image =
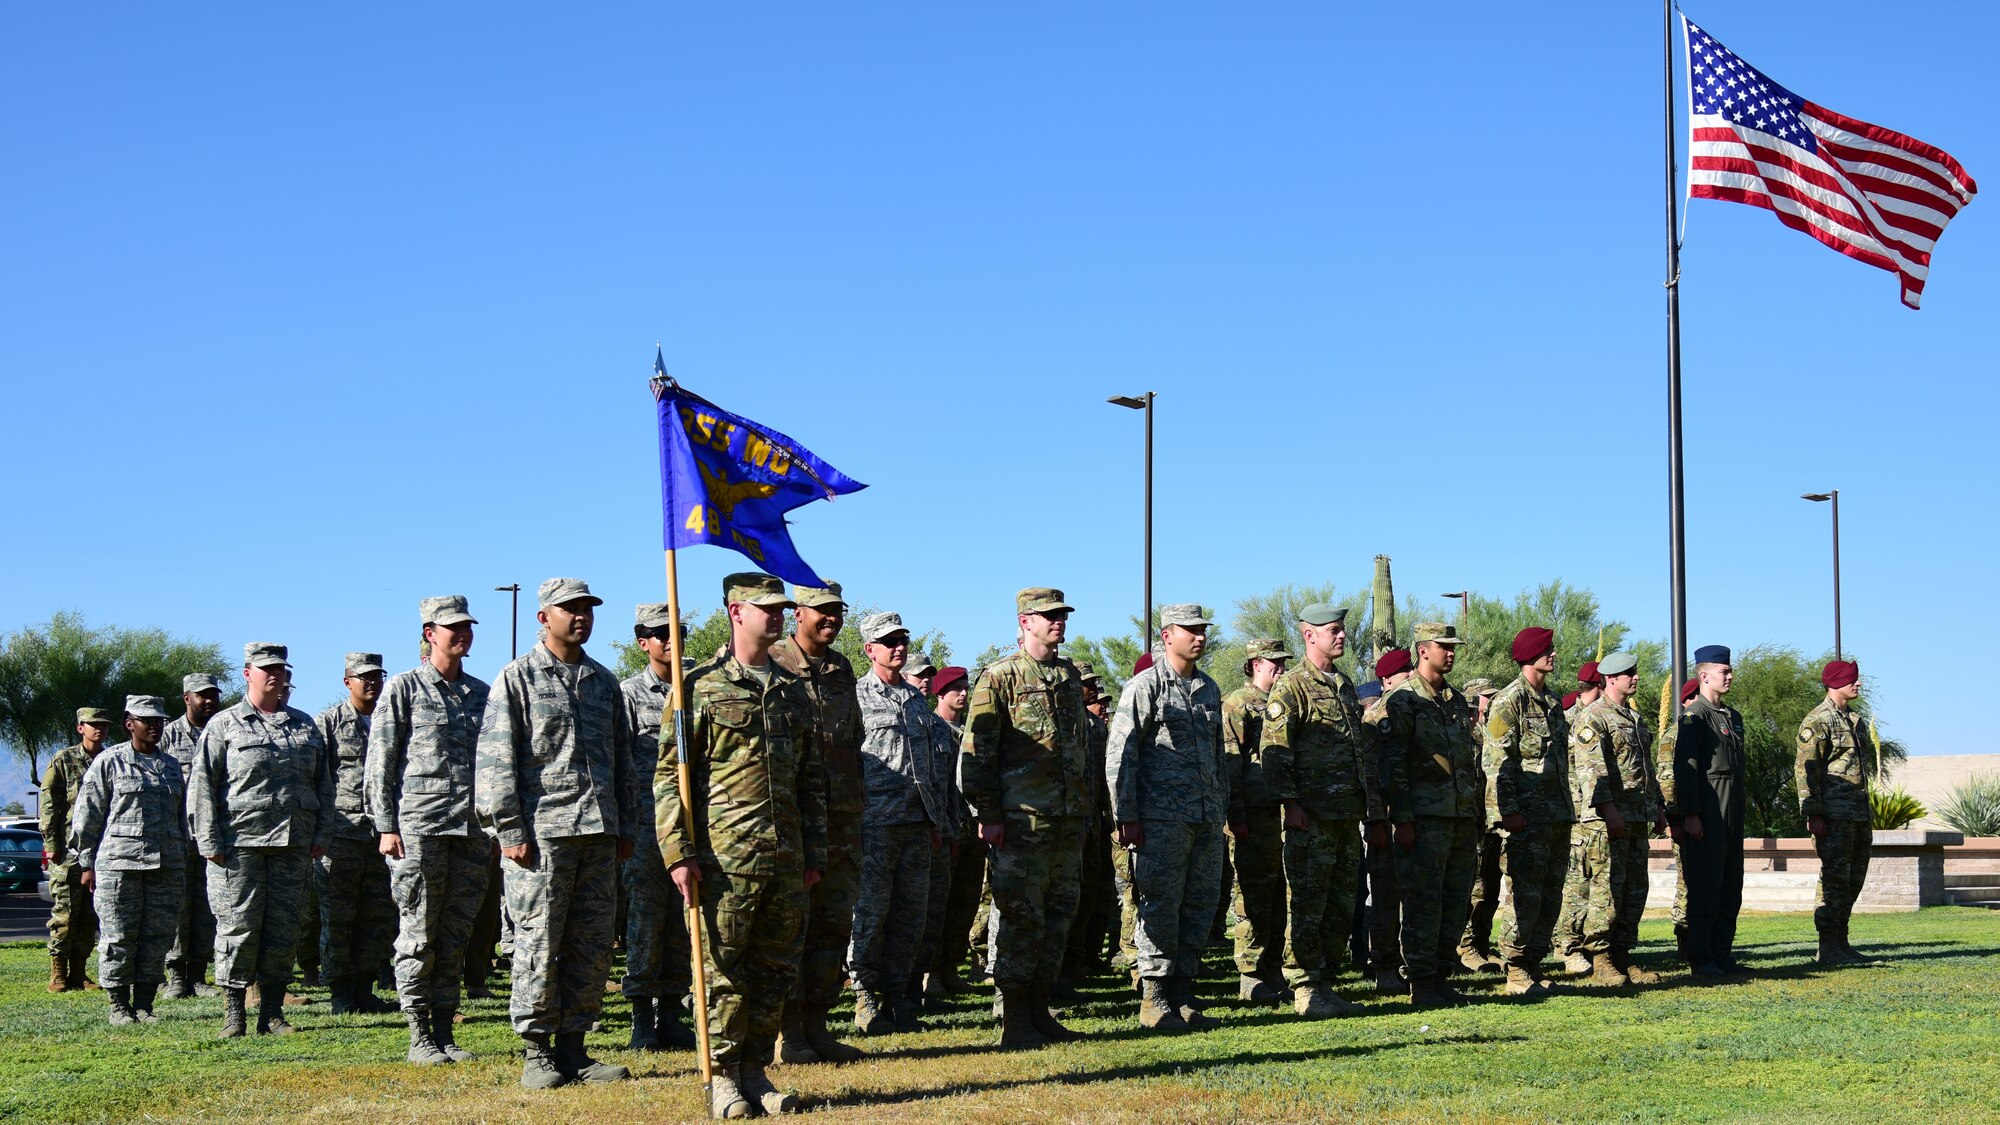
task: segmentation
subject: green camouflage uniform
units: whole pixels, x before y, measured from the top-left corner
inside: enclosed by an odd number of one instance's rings
[[[1123,895],[1115,873],[1113,852],[1125,850],[1113,841],[1109,791],[1103,780],[1110,724],[1086,710],[1088,767],[1097,786],[1091,802],[1096,812],[1086,824],[1079,893],[1079,916],[1072,925],[1067,955],[1081,976],[1083,962],[1102,957],[1115,918],[1122,929],[1126,926]],[[1120,941],[1129,937],[1129,930],[1123,930]],[[976,823],[972,831],[976,840]]]
[[[822,775],[827,863],[820,880],[808,893],[808,916],[798,968],[799,984],[794,993],[810,1008],[824,1009],[837,1001],[847,977],[847,957],[860,882],[861,824],[866,801],[860,757],[862,727],[856,694],[857,680],[848,659],[829,648],[823,657],[810,658],[792,635],[772,647],[771,659],[800,680],[812,708],[811,725],[818,743],[813,756]]]
[[[47,873],[53,902],[48,927],[50,932],[49,955],[68,964],[72,959],[85,958],[97,939],[98,921],[90,893],[83,890],[80,882],[81,870],[70,859],[71,820],[81,782],[94,757],[78,744],[56,752],[43,772],[40,825],[48,861]]]
[[[379,837],[366,806],[367,758],[371,717],[357,712],[350,698],[320,713],[315,720],[335,770],[335,801],[331,811],[327,852],[314,866],[321,924],[317,936],[323,978],[332,983],[353,976],[370,985],[385,959],[390,956],[397,935],[398,913],[390,888],[389,868],[379,850]]]
[[[1282,805],[1270,790],[1262,753],[1262,730],[1269,693],[1248,682],[1224,698],[1222,705],[1223,742],[1230,803],[1227,823],[1247,829],[1243,837],[1231,833],[1230,846],[1235,882],[1235,959],[1240,974],[1263,977],[1279,973],[1283,967],[1286,903],[1283,814]]]
[[[1367,881],[1367,902],[1368,973],[1376,976],[1397,972],[1403,965],[1400,939],[1402,899],[1396,877],[1396,851],[1392,843],[1379,848],[1368,842],[1364,835],[1363,850]],[[1363,713],[1361,732],[1363,751],[1374,765],[1378,779],[1385,775],[1387,693],[1374,697]],[[1368,818],[1369,823],[1388,820],[1386,806],[1378,799]]]
[[[1490,705],[1483,754],[1486,771],[1492,778],[1491,816],[1494,821],[1518,813],[1527,819],[1519,832],[1502,828],[1502,867],[1512,899],[1502,921],[1500,953],[1507,961],[1533,971],[1550,952],[1568,866],[1573,814],[1568,756],[1568,734],[1558,698],[1544,688],[1533,688],[1523,676],[1501,690]]]
[[[175,935],[185,865],[184,784],[178,761],[163,752],[139,753],[129,741],[106,747],[86,771],[74,811],[73,857],[78,871],[95,871],[94,903],[100,924],[99,969],[101,982],[105,988],[164,982],[166,955]]]
[[[1004,845],[993,850],[990,880],[997,919],[990,940],[990,967],[997,987],[1002,991],[1053,986],[1059,975],[1069,929],[1079,908],[1083,832],[1095,812],[1087,742],[1087,719],[1079,673],[1070,661],[1057,655],[1044,662],[1020,651],[985,668],[971,694],[961,758],[961,787],[980,824],[1004,826]]]
[[[828,861],[826,791],[818,750],[825,742],[813,723],[819,713],[805,683],[774,660],[761,678],[727,652],[688,673],[689,712],[686,722],[692,794],[700,794],[693,837],[685,824],[677,785],[657,785],[654,824],[668,870],[687,860],[700,868],[711,1059],[720,1068],[769,1059],[776,1042],[784,999],[797,980],[808,911],[804,871],[824,870]]]
[[[1397,885],[1402,897],[1401,948],[1409,979],[1414,982],[1439,978],[1452,957],[1454,945],[1464,929],[1476,867],[1486,783],[1464,698],[1446,682],[1434,689],[1419,675],[1413,675],[1384,697],[1386,716],[1376,731],[1382,742],[1382,800],[1392,825],[1413,824],[1416,841],[1407,852],[1395,844]]]
[[[1826,835],[1814,843],[1822,865],[1814,924],[1822,931],[1833,929],[1843,934],[1866,878],[1873,836],[1867,770],[1876,750],[1868,731],[1851,711],[1827,697],[1800,724],[1795,772],[1801,811],[1807,818],[1818,816],[1825,820]]]
[[[194,848],[190,811],[184,808],[182,818],[185,857],[183,865],[183,901],[179,912],[175,939],[167,955],[170,966],[186,974],[192,982],[205,980],[207,966],[213,955],[215,920],[207,899],[207,863]],[[192,777],[202,729],[192,725],[185,714],[165,724],[159,748],[180,763],[184,782]]]
[[[1495,824],[1485,823],[1479,836],[1477,865],[1472,889],[1467,926],[1459,945],[1459,953],[1489,956],[1493,953],[1492,932],[1501,897],[1502,884],[1501,857],[1503,849],[1502,840]],[[1485,728],[1469,716],[1469,727],[1484,771]],[[1491,778],[1487,778],[1486,808],[1492,807]]]
[[[1322,672],[1303,659],[1280,676],[1266,701],[1260,751],[1265,779],[1272,799],[1301,807],[1308,821],[1303,829],[1284,829],[1284,870],[1289,900],[1284,967],[1288,985],[1325,984],[1337,973],[1351,925],[1361,865],[1361,819],[1377,815],[1380,789],[1376,760],[1364,750],[1360,731],[1361,711],[1351,683],[1337,668]]]
[[[1650,885],[1648,871],[1651,832],[1661,808],[1651,734],[1634,708],[1613,703],[1607,693],[1579,711],[1570,735],[1573,796],[1578,818],[1574,828],[1569,879],[1584,906],[1579,951],[1590,956],[1635,948]],[[1607,833],[1599,806],[1613,804],[1624,821],[1625,837],[1615,840]]]
[[[656,999],[684,997],[692,985],[692,962],[685,907],[679,892],[668,877],[653,820],[659,785],[677,786],[675,738],[665,707],[672,682],[659,677],[649,665],[621,682],[621,692],[633,738],[635,771],[650,785],[649,800],[641,802],[634,855],[624,864],[622,874],[628,901],[625,934],[626,972],[620,988],[625,996]]]

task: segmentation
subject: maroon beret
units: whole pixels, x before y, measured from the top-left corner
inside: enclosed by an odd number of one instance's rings
[[[1384,653],[1375,663],[1374,668],[1375,676],[1379,679],[1385,679],[1393,675],[1408,671],[1412,666],[1412,659],[1409,650],[1398,648]]]
[[[1835,660],[1826,664],[1820,677],[1824,686],[1830,689],[1844,687],[1856,682],[1859,676],[1858,662]]]
[[[1699,682],[1698,677],[1690,677],[1683,685],[1681,691],[1681,703],[1687,703],[1699,693]]]
[[[1565,694],[1561,697],[1561,706],[1566,711],[1574,705],[1579,694],[1577,691],[1572,691]]]
[[[1134,668],[1134,675],[1141,673],[1153,666],[1154,662],[1152,653],[1148,652],[1140,656],[1135,663]]]
[[[962,685],[967,679],[967,670],[960,666],[946,666],[935,673],[931,686],[932,693],[940,696],[957,685]]]
[[[1577,679],[1579,683],[1590,686],[1603,686],[1603,678],[1599,673],[1599,665],[1597,661],[1588,661],[1581,665],[1577,673]]]
[[[1553,650],[1553,631],[1543,627],[1529,627],[1521,630],[1512,641],[1510,650],[1512,658],[1516,664],[1531,664]]]

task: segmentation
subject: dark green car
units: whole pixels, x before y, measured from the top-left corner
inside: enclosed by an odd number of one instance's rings
[[[43,838],[38,831],[16,828],[0,828],[0,892],[34,892],[43,878]]]

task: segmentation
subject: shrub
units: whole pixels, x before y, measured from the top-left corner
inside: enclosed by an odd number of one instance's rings
[[[1952,829],[1968,836],[1991,837],[2000,835],[2000,773],[1973,776],[1952,789],[1941,803],[1936,813],[1937,819]]]
[[[1870,795],[1872,826],[1875,830],[1891,830],[1905,828],[1916,820],[1926,816],[1928,811],[1923,804],[1901,788],[1890,790],[1871,788]]]

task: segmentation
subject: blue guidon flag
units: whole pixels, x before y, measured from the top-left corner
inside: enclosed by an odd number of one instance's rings
[[[762,570],[794,584],[820,587],[826,584],[798,554],[790,539],[784,513],[811,502],[858,491],[867,486],[844,475],[784,434],[727,411],[680,387],[666,372],[662,354],[657,353],[652,387],[657,402],[664,523],[664,546],[670,550],[710,543],[743,553]]]

